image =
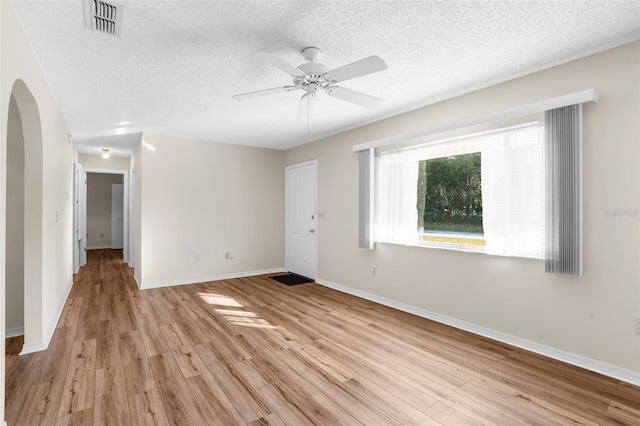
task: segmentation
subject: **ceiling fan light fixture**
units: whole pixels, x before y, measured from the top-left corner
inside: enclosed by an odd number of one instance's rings
[[[320,59],[320,58],[322,54],[322,50],[316,47],[308,47],[302,50],[302,55],[307,62],[315,62]]]
[[[110,157],[109,150],[108,148],[103,148],[102,151],[102,158],[107,159]]]

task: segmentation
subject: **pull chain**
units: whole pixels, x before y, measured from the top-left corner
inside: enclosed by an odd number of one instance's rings
[[[307,96],[307,103],[308,103],[307,107],[308,119],[307,134],[310,134],[310,98],[311,97]]]

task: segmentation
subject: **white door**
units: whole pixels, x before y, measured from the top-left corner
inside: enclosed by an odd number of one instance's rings
[[[124,230],[123,223],[124,201],[124,184],[112,184],[111,213],[111,249],[123,249],[123,234]]]
[[[78,251],[79,258],[78,260],[79,266],[84,266],[86,263],[86,229],[87,193],[87,175],[82,165],[77,163],[76,174],[77,189],[76,196],[76,227],[75,231],[76,237],[74,242]]]
[[[288,271],[312,279],[316,279],[316,241],[317,237],[316,230],[316,194],[317,164],[313,162],[290,166],[286,167],[286,267]]]

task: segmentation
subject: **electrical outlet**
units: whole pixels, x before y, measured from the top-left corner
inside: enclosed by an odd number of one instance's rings
[[[234,258],[233,257],[231,253],[229,252],[225,252],[225,258],[226,260],[230,260]]]
[[[374,266],[372,266],[371,270],[371,274],[374,275],[376,275],[376,267]]]
[[[640,316],[636,316],[635,319],[635,333],[639,335],[640,335]]]

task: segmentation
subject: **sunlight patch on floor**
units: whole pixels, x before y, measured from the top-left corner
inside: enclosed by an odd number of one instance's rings
[[[241,304],[231,297],[226,296],[217,294],[207,293],[197,293],[207,304],[216,305],[235,307],[242,307]]]
[[[256,317],[256,314],[252,312],[248,311],[242,311],[223,309],[215,309],[216,312],[219,313],[224,316],[228,316],[247,317]]]
[[[207,293],[198,293],[204,302],[210,305],[222,306],[227,308],[214,308],[215,312],[221,315],[224,320],[232,324],[247,327],[271,329],[277,328],[265,320],[258,318],[254,312],[240,309],[244,309],[243,305],[231,297],[219,294]],[[231,308],[241,308],[239,309],[229,309]]]

